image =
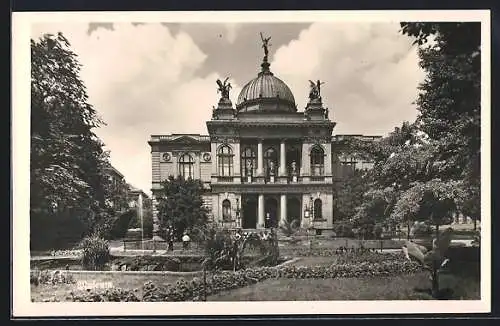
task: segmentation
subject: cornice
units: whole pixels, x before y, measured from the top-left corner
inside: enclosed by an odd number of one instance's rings
[[[334,183],[302,184],[214,184],[214,182],[211,186],[213,193],[227,192],[258,193],[304,193],[311,192],[320,191],[328,193],[333,193],[334,189]]]

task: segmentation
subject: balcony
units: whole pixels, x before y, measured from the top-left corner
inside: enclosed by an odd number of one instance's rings
[[[310,176],[310,181],[313,182],[323,182],[325,179],[325,177],[320,175],[314,175]]]
[[[232,183],[234,181],[234,177],[232,176],[217,176],[217,182],[226,183]]]

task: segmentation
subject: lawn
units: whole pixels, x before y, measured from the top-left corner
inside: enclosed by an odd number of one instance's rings
[[[425,291],[430,286],[429,273],[422,272],[417,274],[378,278],[349,278],[327,279],[275,279],[262,282],[246,287],[224,292],[208,297],[206,301],[292,301],[327,300],[428,300],[433,298]],[[480,283],[478,263],[468,262],[456,262],[450,265],[450,270],[440,275],[440,289],[453,289],[453,293],[450,299],[459,300],[480,300]],[[335,257],[302,257],[291,265],[297,266],[328,266],[335,262]]]
[[[366,279],[358,278],[321,279],[277,279],[269,280],[246,287],[224,292],[208,297],[206,301],[303,301],[326,300],[427,300],[432,299],[430,295],[417,290],[430,283],[427,273],[417,273],[419,274],[390,277]],[[476,300],[480,299],[479,284],[477,280],[470,279],[466,281],[453,275],[441,275],[441,287],[455,289],[452,299],[463,299]]]

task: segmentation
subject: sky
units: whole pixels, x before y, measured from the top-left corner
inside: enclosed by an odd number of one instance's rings
[[[147,142],[152,134],[188,133],[207,134],[206,121],[210,119],[212,108],[218,102],[216,79],[229,77],[233,87],[230,96],[234,104],[241,88],[258,74],[263,55],[259,32],[271,37],[270,55],[271,71],[288,85],[294,94],[300,112],[305,106],[309,90],[309,80],[322,80],[322,100],[329,109],[330,118],[337,123],[333,134],[385,135],[404,121],[414,121],[418,112],[414,103],[418,93],[417,86],[426,77],[418,64],[417,50],[410,38],[401,34],[398,23],[335,22],[329,23],[145,23],[72,23],[32,24],[32,39],[47,33],[63,32],[82,65],[80,76],[86,85],[90,101],[106,124],[95,131],[111,153],[111,162],[125,177],[130,184],[150,194],[151,182],[151,153]]]

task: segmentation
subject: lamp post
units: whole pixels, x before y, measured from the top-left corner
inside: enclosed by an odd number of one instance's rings
[[[236,222],[237,228],[240,228],[241,226],[240,215],[239,198],[236,198]]]
[[[305,205],[304,212],[304,218],[309,219],[310,215],[310,211],[307,205]],[[311,247],[309,236],[309,223],[311,223],[311,221],[309,221],[307,226],[306,229],[306,234],[307,240],[309,243],[309,250]]]

